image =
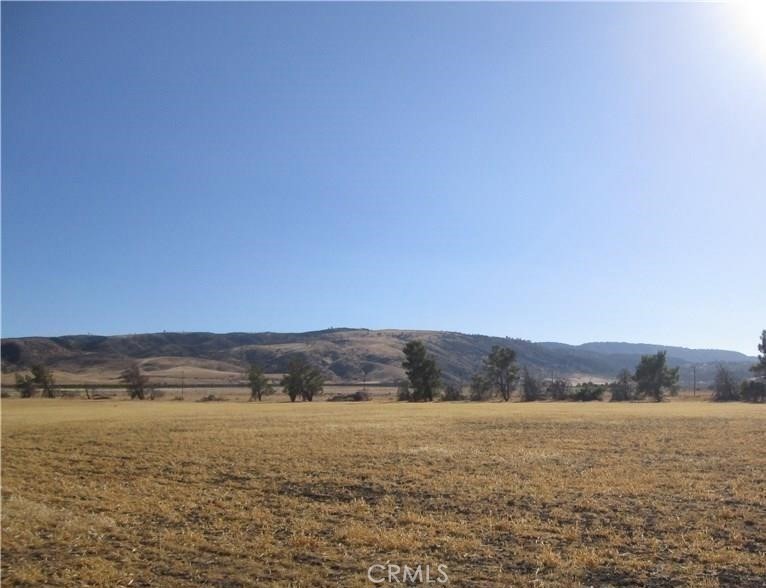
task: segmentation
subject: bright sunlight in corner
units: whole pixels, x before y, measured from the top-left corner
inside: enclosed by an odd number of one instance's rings
[[[741,0],[730,4],[729,8],[736,27],[736,34],[745,49],[753,52],[766,72],[766,3],[762,0]]]

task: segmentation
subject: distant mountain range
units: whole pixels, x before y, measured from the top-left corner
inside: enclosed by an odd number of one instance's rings
[[[757,359],[734,351],[686,348],[647,344],[597,342],[575,345],[439,331],[331,329],[302,333],[160,333],[110,336],[80,335],[5,339],[2,343],[3,381],[10,384],[13,372],[39,362],[52,367],[60,383],[115,383],[121,370],[132,361],[140,361],[145,372],[157,383],[176,384],[182,379],[187,383],[212,384],[240,382],[244,364],[255,361],[271,373],[283,372],[291,358],[301,355],[322,368],[330,380],[337,382],[393,382],[404,377],[402,348],[409,341],[420,338],[436,358],[446,379],[466,381],[480,368],[483,359],[495,344],[515,349],[519,361],[541,376],[578,379],[612,379],[622,368],[633,369],[642,355],[665,349],[670,365],[682,367],[682,384],[688,384],[692,366],[696,366],[697,382],[703,386],[711,382],[715,367],[720,363],[727,365],[740,378],[747,377],[749,368]]]
[[[553,348],[569,347],[611,355],[631,355],[652,354],[658,351],[666,351],[668,356],[678,360],[693,363],[738,362],[754,362],[756,358],[738,352],[715,349],[699,349],[651,344],[616,342],[592,342],[574,346],[557,343],[550,343],[544,342],[539,344]]]

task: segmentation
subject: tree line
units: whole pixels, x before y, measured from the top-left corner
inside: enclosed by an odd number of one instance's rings
[[[407,343],[403,350],[405,359],[402,364],[407,379],[398,384],[397,400],[415,402],[472,400],[481,401],[497,398],[507,402],[518,392],[519,400],[528,402],[548,399],[558,401],[600,401],[608,392],[613,402],[649,399],[659,402],[678,391],[679,368],[668,367],[665,350],[642,356],[634,371],[623,369],[612,383],[600,384],[590,382],[574,384],[563,378],[543,380],[535,376],[528,366],[518,365],[515,351],[509,347],[494,346],[468,384],[444,378],[435,358],[427,350],[423,342],[416,340]],[[762,330],[758,349],[760,353],[756,364],[751,367],[753,377],[739,383],[726,366],[718,365],[711,400],[718,401],[766,402],[766,330]],[[322,371],[301,356],[290,361],[279,385],[292,402],[299,400],[310,402],[322,393],[326,381]],[[31,367],[31,374],[16,373],[16,388],[23,399],[39,394],[50,399],[57,395],[53,373],[46,366],[38,364]],[[161,393],[150,384],[147,376],[142,373],[138,362],[134,362],[120,373],[120,379],[131,399],[154,399]],[[250,364],[244,375],[250,390],[250,401],[258,401],[276,392],[274,384],[257,364]],[[86,386],[86,396],[91,396]]]
[[[436,390],[442,389],[442,399],[447,401],[462,400],[482,401],[497,398],[507,402],[511,400],[517,391],[520,400],[526,402],[545,400],[594,401],[602,400],[606,393],[611,392],[611,401],[623,401],[638,400],[648,397],[660,402],[668,393],[673,394],[678,390],[678,368],[670,368],[667,364],[665,351],[643,356],[633,373],[623,369],[615,382],[604,384],[590,382],[574,384],[563,378],[543,380],[535,376],[528,366],[521,366],[517,363],[515,350],[507,347],[494,346],[483,362],[482,367],[471,379],[466,397],[463,384],[452,382],[442,383],[441,372],[434,357],[427,353],[425,346],[421,341],[411,341],[404,348],[405,359],[403,365],[408,379],[399,385],[397,398],[402,401],[421,402],[434,400]]]
[[[660,403],[667,395],[674,395],[678,393],[679,367],[671,368],[668,364],[665,350],[642,356],[634,371],[621,370],[614,381],[607,384],[583,383],[572,385],[567,379],[559,378],[545,381],[534,376],[527,366],[517,364],[515,351],[509,347],[494,346],[483,362],[482,367],[470,380],[467,399],[475,401],[487,400],[495,397],[509,402],[518,388],[520,401],[556,400],[585,401],[601,401],[606,393],[610,393],[610,401],[614,402],[650,399]],[[404,348],[405,359],[402,365],[408,378],[398,386],[397,398],[401,401],[426,402],[434,400],[437,390],[441,390],[441,399],[447,401],[465,400],[464,386],[458,382],[443,382],[441,372],[433,355],[429,354],[422,341],[410,341]],[[738,400],[749,402],[766,402],[766,330],[763,330],[758,348],[760,353],[757,363],[750,368],[755,377],[737,383],[729,369],[722,365],[718,367],[711,399],[715,401]]]

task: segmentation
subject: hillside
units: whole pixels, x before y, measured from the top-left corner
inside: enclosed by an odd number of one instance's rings
[[[651,344],[616,342],[591,342],[572,347],[603,354],[616,355],[636,355],[656,353],[658,351],[666,351],[668,356],[678,360],[692,363],[741,362],[751,362],[755,359],[739,352],[715,349],[693,349],[682,347]],[[542,345],[563,345],[561,344],[546,344]]]
[[[188,384],[235,384],[240,382],[243,365],[254,361],[273,374],[283,372],[291,358],[299,355],[322,367],[332,382],[394,382],[404,376],[401,366],[402,348],[408,341],[421,338],[435,356],[446,378],[465,381],[480,367],[482,360],[494,345],[505,345],[514,349],[520,362],[542,376],[564,376],[576,379],[610,379],[622,368],[633,368],[641,354],[667,348],[670,364],[684,366],[697,365],[698,382],[703,384],[711,378],[716,362],[725,362],[742,378],[754,359],[731,351],[700,350],[620,343],[593,343],[577,346],[554,343],[534,343],[526,340],[436,331],[339,329],[302,333],[162,333],[108,336],[84,335],[6,339],[1,343],[5,383],[11,382],[13,372],[39,362],[53,367],[60,384],[116,383],[119,372],[132,361],[139,360],[143,369],[156,383],[177,384],[182,380]],[[682,372],[682,382],[686,384],[687,375]]]

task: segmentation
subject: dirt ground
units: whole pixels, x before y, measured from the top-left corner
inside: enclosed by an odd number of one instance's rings
[[[2,569],[4,586],[245,586],[290,587],[372,586],[366,575],[371,564],[445,566],[451,587],[714,587],[753,588],[766,586],[766,406],[685,401],[634,404],[514,403],[288,403],[44,400],[2,400]]]

